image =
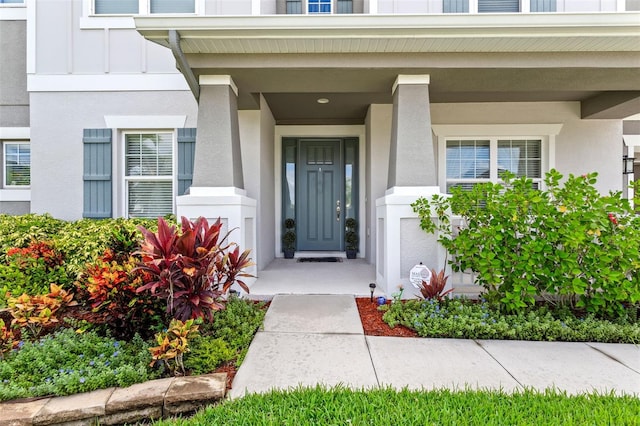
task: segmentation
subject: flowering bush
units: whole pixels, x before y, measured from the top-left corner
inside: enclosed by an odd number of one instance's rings
[[[454,188],[451,198],[435,196],[430,200],[421,198],[412,205],[421,218],[421,227],[428,232],[438,232],[440,242],[454,258],[450,262],[454,271],[474,270],[479,284],[485,287],[487,299],[497,303],[506,311],[520,311],[533,305],[538,296],[552,303],[564,304],[603,316],[616,317],[625,315],[629,306],[636,307],[640,299],[640,217],[635,215],[628,201],[618,192],[603,196],[595,189],[596,173],[579,176],[570,175],[562,185],[563,175],[552,169],[545,177],[546,191],[535,190],[531,180],[504,175],[504,184],[479,184],[467,192]],[[452,229],[449,212],[461,216],[463,227]],[[636,181],[636,194],[640,194],[640,182]],[[437,219],[432,220],[432,210]],[[640,197],[635,202],[640,205]]]

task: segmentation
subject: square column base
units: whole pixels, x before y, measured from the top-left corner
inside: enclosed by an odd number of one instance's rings
[[[376,200],[377,251],[376,268],[376,277],[378,288],[389,297],[398,291],[399,284],[404,287],[403,298],[413,298],[420,292],[410,283],[409,276],[412,268],[421,262],[429,268],[439,270],[443,268],[449,272],[449,266],[445,265],[446,257],[446,251],[437,241],[438,236],[428,234],[420,228],[420,220],[417,214],[413,212],[411,204],[421,197],[430,198],[435,194],[441,194],[439,187],[394,187],[386,191],[386,195]]]
[[[246,191],[237,188],[223,187],[191,187],[188,195],[178,196],[176,200],[178,218],[185,217],[193,220],[203,216],[211,223],[220,218],[223,224],[221,232],[223,236],[231,230],[228,241],[237,243],[242,251],[250,248],[252,261],[257,264],[257,252],[256,229],[257,201],[246,196]],[[245,270],[254,276],[258,273],[255,265]],[[255,282],[255,278],[242,279],[249,287]],[[241,291],[238,285],[234,285],[232,289]]]

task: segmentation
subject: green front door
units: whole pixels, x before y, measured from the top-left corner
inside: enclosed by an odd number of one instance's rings
[[[344,249],[342,232],[344,220],[344,168],[342,156],[342,139],[300,139],[299,144],[299,157],[297,170],[296,203],[298,250],[339,251]]]

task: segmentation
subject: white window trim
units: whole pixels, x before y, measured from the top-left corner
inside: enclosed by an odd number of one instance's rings
[[[172,182],[172,213],[176,214],[176,200],[178,183],[177,180],[178,173],[177,172],[178,163],[177,156],[177,133],[175,129],[158,129],[138,128],[136,129],[121,129],[120,143],[118,145],[116,155],[115,168],[120,170],[117,181],[112,182],[113,190],[120,194],[118,198],[121,208],[119,209],[122,213],[122,217],[129,218],[128,188],[128,180],[164,180]],[[172,136],[172,177],[147,176],[129,177],[126,174],[125,159],[126,145],[126,134],[138,134],[140,133],[152,133],[156,134],[163,133],[170,133]],[[116,210],[116,206],[114,206],[114,211]]]
[[[497,139],[538,139],[542,141],[541,152],[542,178],[550,170],[555,167],[555,139],[564,124],[514,124],[500,125],[486,124],[484,125],[433,125],[432,129],[437,138],[438,148],[438,180],[441,192],[445,193],[447,181],[446,174],[446,141],[453,139],[465,139],[488,140],[497,145]],[[497,167],[497,156],[493,155],[491,159],[490,170],[493,179],[493,172]],[[541,179],[541,189],[545,184]]]
[[[30,140],[9,140],[5,139],[1,141],[2,157],[2,189],[9,191],[24,190],[30,190],[31,185],[12,185],[6,182],[6,168],[7,167],[6,158],[7,154],[6,149],[8,144],[28,144],[31,148]],[[31,161],[29,164],[29,172],[31,176]]]
[[[27,11],[26,4],[27,0],[24,0],[23,3],[0,3],[0,21],[5,20],[27,20]]]

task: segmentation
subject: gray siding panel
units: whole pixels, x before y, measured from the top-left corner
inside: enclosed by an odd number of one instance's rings
[[[29,96],[27,89],[26,56],[27,58],[26,35],[26,21],[16,21],[0,20],[0,127],[29,127]]]
[[[177,135],[178,149],[178,195],[184,195],[191,185],[193,176],[193,168],[195,151],[196,135],[196,128],[185,128],[183,129],[178,129]]]
[[[112,217],[112,185],[111,181],[112,177],[112,133],[111,129],[84,129],[83,141],[84,149],[84,192],[83,217],[88,218],[107,218]]]
[[[443,13],[469,13],[469,0],[443,0]]]

